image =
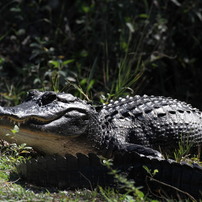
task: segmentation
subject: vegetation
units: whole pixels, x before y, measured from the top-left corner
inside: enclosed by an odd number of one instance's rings
[[[190,102],[197,107],[202,108],[202,88],[201,82],[202,72],[200,67],[201,63],[202,41],[202,0],[193,1],[187,0],[168,0],[164,1],[158,0],[145,0],[141,1],[135,0],[50,0],[46,1],[40,0],[1,0],[0,5],[1,24],[0,35],[0,105],[9,105],[18,104],[25,96],[28,90],[33,89],[61,91],[72,93],[77,96],[97,102],[107,102],[112,98],[129,94],[152,94],[170,96]],[[89,195],[89,190],[70,193],[62,192],[60,196],[48,192],[38,195],[11,182],[7,182],[9,171],[14,169],[15,161],[19,161],[19,154],[9,153],[10,149],[16,151],[20,150],[12,147],[1,152],[0,165],[0,181],[2,189],[0,191],[0,200],[25,200],[32,200],[32,196],[36,195],[34,200],[41,200],[44,196],[48,200],[62,201],[69,200],[69,196],[76,200],[85,199],[84,195]],[[98,192],[91,191],[89,200],[97,200]],[[181,159],[184,153],[182,149],[176,158]],[[101,190],[101,199],[108,200]],[[125,202],[132,200],[127,194],[128,199],[124,198]]]
[[[149,1],[119,0],[73,0],[68,1],[62,0],[51,0],[47,1],[35,0],[28,1],[22,0],[1,0],[0,5],[1,22],[0,37],[0,73],[1,79],[0,88],[1,95],[15,103],[19,102],[19,97],[23,97],[27,91],[31,89],[52,90],[70,92],[83,97],[82,92],[87,95],[90,99],[106,101],[112,97],[127,94],[138,93],[159,94],[183,99],[198,105],[202,104],[201,89],[201,67],[201,45],[202,37],[200,33],[202,17],[201,11],[202,5],[201,0],[191,1],[186,0],[180,1],[168,0],[164,1],[156,0]]]

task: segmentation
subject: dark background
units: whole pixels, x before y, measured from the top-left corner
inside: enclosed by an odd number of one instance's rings
[[[189,102],[202,110],[202,0],[146,0],[142,1],[136,0],[37,0],[0,0],[0,74],[1,80],[0,84],[1,104],[17,104],[29,89],[52,90],[70,92],[81,97],[88,97],[93,100],[106,102],[111,98],[127,94],[151,94],[168,96]]]

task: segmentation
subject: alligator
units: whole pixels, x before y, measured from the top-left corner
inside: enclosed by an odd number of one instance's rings
[[[50,91],[42,92],[35,90],[28,93],[27,98],[19,105],[12,107],[0,107],[0,139],[19,144],[24,143],[47,155],[36,159],[32,159],[18,166],[18,171],[23,178],[32,183],[44,186],[56,186],[60,188],[94,187],[98,185],[107,186],[114,186],[116,183],[114,177],[108,174],[109,169],[101,163],[100,156],[113,160],[113,167],[126,175],[129,179],[133,179],[137,185],[142,185],[156,192],[162,190],[170,194],[176,193],[183,197],[192,196],[196,198],[200,198],[202,189],[202,168],[197,164],[188,164],[184,162],[178,163],[173,160],[164,158],[165,154],[172,154],[179,145],[179,143],[190,144],[193,148],[193,152],[200,147],[202,140],[202,115],[199,110],[184,102],[179,101],[175,99],[158,96],[137,95],[132,97],[128,96],[119,99],[97,107],[69,94],[61,93],[57,93]],[[144,169],[144,165],[153,172],[156,168],[159,171],[153,176],[149,176],[148,172]],[[10,130],[16,125],[20,126],[19,132],[14,135]]]

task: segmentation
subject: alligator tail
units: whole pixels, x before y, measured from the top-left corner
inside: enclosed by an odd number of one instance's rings
[[[123,154],[115,155],[114,162],[118,165],[122,164],[123,165],[127,165],[121,169],[128,173],[127,177],[130,179],[134,179],[135,185],[139,186],[143,186],[148,191],[150,191],[157,196],[162,197],[168,197],[181,199],[184,198],[188,198],[192,200],[202,198],[202,168],[197,164],[188,164],[184,162],[178,163],[176,161],[168,159],[169,160],[158,158],[142,156],[138,155],[134,153],[127,153]],[[156,170],[158,172],[153,172]]]
[[[119,153],[114,155],[113,168],[125,173],[129,179],[133,179],[136,186],[143,186],[147,191],[151,191],[152,193],[161,197],[166,195],[173,198],[189,198],[192,200],[195,198],[199,199],[201,197],[202,187],[202,167],[196,165],[190,165],[186,163],[178,163],[172,160],[167,160],[158,158],[142,156],[132,153],[127,153],[123,154]],[[109,169],[101,163],[100,158],[95,154],[88,154],[88,156],[82,154],[78,154],[75,156],[69,155],[64,157],[58,156],[51,156],[41,157],[37,159],[32,159],[22,164],[18,165],[17,169],[19,174],[30,183],[47,187],[70,188],[70,189],[77,188],[88,188],[92,189],[98,185],[103,186],[113,186],[116,184],[112,175],[109,175]],[[159,170],[155,175],[149,174],[143,166],[147,167],[152,172],[155,170]]]
[[[108,170],[105,166],[101,164],[100,159],[98,156],[92,153],[88,154],[88,156],[79,153],[75,156],[71,155],[66,155],[65,157],[59,156],[50,156],[40,157],[36,159],[32,159],[18,165],[17,170],[20,175],[22,179],[26,179],[27,182],[38,185],[46,187],[71,188],[69,189],[80,188],[93,188],[98,185],[98,184],[102,186],[109,185],[113,182],[113,176],[107,176]]]

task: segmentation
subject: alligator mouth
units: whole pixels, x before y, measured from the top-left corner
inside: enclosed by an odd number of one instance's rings
[[[39,127],[40,128],[55,121],[60,119],[62,116],[52,119],[46,119],[42,117],[32,116],[31,116],[24,118],[19,118],[13,115],[14,116],[1,116],[0,119],[0,125],[5,126],[12,126],[17,125],[20,129],[22,128],[23,130],[23,127],[28,128],[29,126],[33,126],[35,128]]]
[[[0,121],[4,121],[8,123],[6,124],[11,124],[9,123],[16,125],[21,126],[21,124],[29,124],[40,125],[44,125],[52,122],[53,121],[54,121],[62,117],[62,114],[60,117],[53,119],[46,119],[42,117],[32,116],[31,116],[24,118],[19,118],[13,115],[14,116],[10,115],[12,116],[2,116],[0,117]]]

